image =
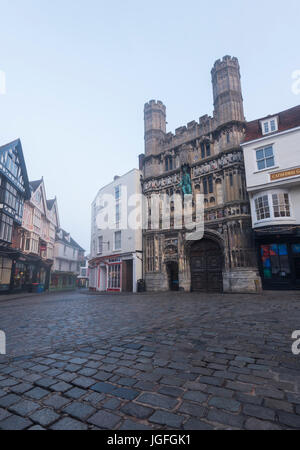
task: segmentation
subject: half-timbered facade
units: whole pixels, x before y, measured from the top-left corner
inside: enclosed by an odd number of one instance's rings
[[[154,194],[166,194],[170,196],[177,193],[182,194],[180,183],[185,175],[189,176],[194,203],[196,193],[203,194],[205,210],[204,214],[205,224],[204,239],[195,242],[186,240],[187,231],[184,225],[181,229],[175,229],[171,204],[171,227],[165,230],[161,219],[158,228],[152,230],[150,222],[144,233],[144,246],[145,278],[147,290],[165,290],[174,289],[199,291],[258,292],[261,288],[252,239],[250,207],[246,187],[243,154],[240,144],[244,137],[245,121],[238,59],[227,56],[215,63],[212,73],[214,100],[214,117],[204,116],[197,122],[193,121],[182,127],[178,128],[174,134],[166,132],[166,108],[162,102],[153,100],[145,105],[145,154],[140,156],[140,168],[143,172],[143,192],[149,198],[148,217],[151,217],[150,197]]]
[[[12,288],[12,274],[17,260],[20,254],[18,250],[13,248],[18,235],[18,231],[22,223],[23,210],[25,200],[30,199],[30,190],[26,168],[20,139],[8,144],[0,147],[0,292],[9,292]]]
[[[39,285],[42,290],[49,289],[51,269],[54,261],[54,254],[55,236],[56,230],[59,226],[59,220],[57,203],[56,199],[51,200],[47,200],[43,178],[41,180],[30,182],[30,187],[31,195],[29,200],[25,202],[22,227],[19,231],[19,247],[22,252],[22,256],[17,263],[14,275],[14,285],[15,289],[29,290]]]

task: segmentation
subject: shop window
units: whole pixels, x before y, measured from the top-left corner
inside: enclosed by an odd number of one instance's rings
[[[12,265],[12,261],[13,260],[1,257],[0,258],[0,285],[8,285],[10,284],[11,274]]]
[[[272,197],[273,203],[274,217],[278,218],[279,217],[290,217],[291,215],[290,210],[289,195],[286,193],[281,193],[277,194],[273,194]]]
[[[293,254],[300,256],[300,243],[296,243],[298,244],[293,244],[292,246],[292,250]]]
[[[255,199],[255,204],[257,219],[258,221],[270,218],[270,209],[269,204],[268,195],[264,195]]]
[[[286,244],[272,244],[268,245],[261,245],[261,255],[263,267],[263,273],[265,279],[270,279],[275,278],[280,279],[284,279],[289,277],[291,273],[288,254],[288,249]]]
[[[108,285],[108,289],[113,289],[113,290],[122,288],[121,287],[121,265],[119,264],[114,264],[109,266]]]

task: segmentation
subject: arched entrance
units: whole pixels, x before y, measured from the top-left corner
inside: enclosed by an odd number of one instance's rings
[[[169,285],[169,289],[172,291],[178,291],[179,289],[179,274],[178,263],[176,262],[168,262],[166,266],[167,268],[167,272]]]
[[[222,251],[218,243],[209,239],[204,239],[197,242],[191,246],[190,251],[191,279],[191,290],[197,292],[223,292],[223,279],[222,274],[223,258]]]

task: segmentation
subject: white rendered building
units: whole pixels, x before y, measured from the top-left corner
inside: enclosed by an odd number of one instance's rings
[[[243,146],[246,171],[247,187],[250,198],[252,220],[258,257],[258,261],[264,289],[295,289],[300,288],[300,105],[274,115],[247,123],[245,140]]]
[[[92,205],[91,254],[89,264],[89,288],[94,291],[123,292],[137,292],[137,281],[142,278],[142,235],[141,218],[140,208],[141,200],[141,171],[134,169],[120,177],[115,177],[113,182],[100,189]],[[103,223],[107,217],[109,223]]]

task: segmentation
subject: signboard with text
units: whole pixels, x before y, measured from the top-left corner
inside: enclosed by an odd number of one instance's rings
[[[271,181],[275,181],[281,179],[295,176],[300,175],[300,168],[294,168],[296,169],[292,169],[274,173],[270,174]]]

